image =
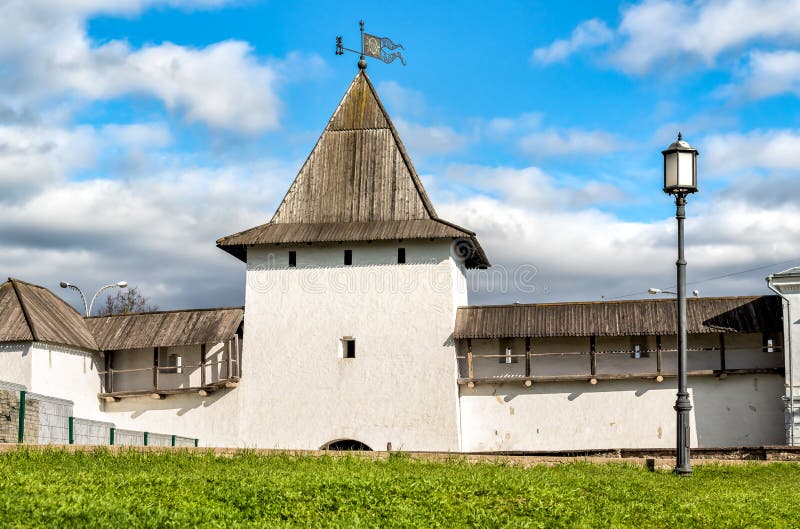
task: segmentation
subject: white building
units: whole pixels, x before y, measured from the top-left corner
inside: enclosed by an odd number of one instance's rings
[[[243,309],[190,310],[84,319],[48,290],[12,280],[0,287],[0,380],[75,401],[75,415],[142,430],[167,431],[198,438],[203,445],[309,449],[360,446],[378,450],[492,451],[573,450],[626,447],[671,448],[675,438],[675,303],[669,300],[469,307],[465,271],[490,265],[473,232],[439,218],[365,70],[360,70],[270,222],[216,241],[218,246],[246,263],[246,297]],[[787,420],[795,396],[784,373],[792,348],[783,349],[784,334],[791,343],[790,308],[777,296],[692,299],[689,303],[689,384],[692,397],[692,445],[697,446],[752,446],[782,444],[793,439]]]

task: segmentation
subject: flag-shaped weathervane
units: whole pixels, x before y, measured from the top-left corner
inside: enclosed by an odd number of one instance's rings
[[[406,67],[405,60],[400,52],[394,50],[399,49],[406,50],[402,44],[396,44],[389,38],[372,35],[364,32],[364,20],[360,21],[361,43],[361,52],[344,47],[341,36],[336,36],[336,55],[343,55],[344,51],[356,53],[360,55],[359,68],[364,69],[366,68],[365,56],[376,58],[388,64],[392,62],[397,58]]]

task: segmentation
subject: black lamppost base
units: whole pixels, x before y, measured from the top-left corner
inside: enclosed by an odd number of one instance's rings
[[[693,470],[691,466],[690,455],[690,412],[692,408],[688,393],[679,393],[674,408],[677,415],[677,428],[676,465],[674,472],[679,475],[686,476],[691,475]]]

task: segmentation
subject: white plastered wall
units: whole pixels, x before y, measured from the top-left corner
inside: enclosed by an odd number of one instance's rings
[[[123,398],[116,402],[107,402],[103,404],[104,412],[102,420],[115,423],[116,427],[199,439],[199,446],[232,447],[246,446],[240,442],[238,429],[240,400],[238,389],[223,389],[202,397],[195,393],[172,394],[161,400],[155,400],[147,396]]]
[[[8,382],[25,386],[28,389],[31,383],[31,365],[32,361],[31,348],[31,342],[6,342],[0,344],[0,381]]]
[[[34,342],[31,346],[31,379],[28,387],[29,391],[74,402],[73,412],[75,416],[90,419],[101,419],[102,413],[97,397],[100,387],[100,379],[98,365],[100,358],[98,353],[71,347],[39,342]]]
[[[452,336],[456,307],[467,303],[463,265],[450,256],[450,241],[406,241],[402,243],[347,244],[262,247],[248,249],[244,344],[245,370],[238,390],[243,403],[240,433],[244,442],[251,446],[316,449],[333,440],[354,439],[382,451],[391,443],[393,449],[458,451],[458,398]],[[340,340],[348,336],[356,339],[356,359],[339,358]],[[406,248],[407,264],[396,264],[398,246]],[[344,249],[353,250],[353,266],[343,266]],[[297,251],[297,268],[288,268],[288,251]]]
[[[675,379],[667,379],[663,383],[647,380],[601,382],[594,386],[584,383],[542,383],[526,389],[521,383],[496,384],[480,384],[470,389],[465,385],[460,387],[464,451],[529,450],[570,450],[616,448],[673,448],[675,443],[675,413],[673,409],[677,389]],[[712,377],[693,377],[689,379],[689,389],[693,407],[690,418],[692,446],[710,447],[775,445],[783,442],[783,406],[780,399],[783,381],[780,375],[734,375],[722,380]]]

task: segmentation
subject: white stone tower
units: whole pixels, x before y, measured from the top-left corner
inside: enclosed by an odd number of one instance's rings
[[[467,304],[465,269],[490,265],[473,233],[438,217],[392,123],[364,69],[359,71],[270,222],[218,240],[219,247],[247,262],[247,275],[240,420],[241,441],[248,446],[315,449],[335,443],[360,443],[376,449],[457,451],[460,445],[457,370],[452,334],[457,306]]]

